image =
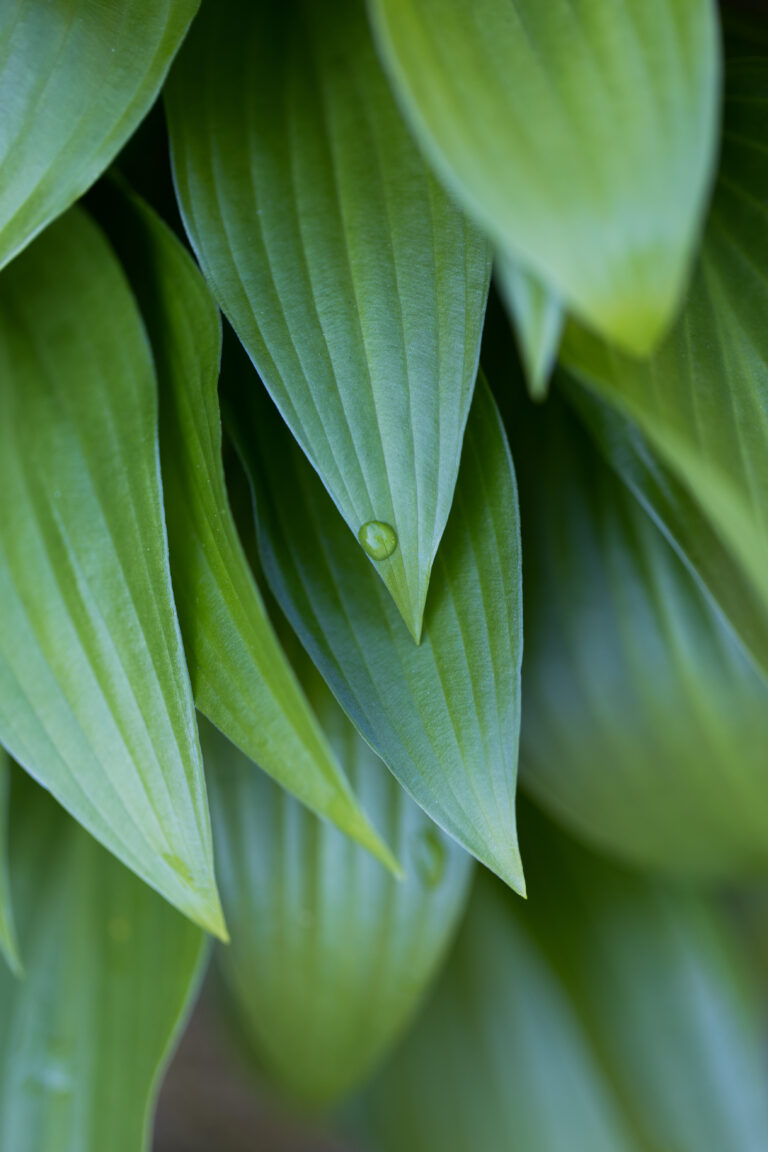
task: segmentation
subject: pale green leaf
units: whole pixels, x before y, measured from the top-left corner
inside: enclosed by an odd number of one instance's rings
[[[11,864],[25,968],[25,978],[16,981],[0,967],[0,1148],[21,1152],[150,1152],[155,1097],[163,1071],[195,996],[207,952],[204,935],[111,857],[38,787],[17,772],[13,776]]]
[[[501,252],[496,259],[495,272],[517,339],[519,352],[525,371],[528,388],[533,399],[542,399],[546,396],[552,372],[556,362],[565,318],[562,303],[542,282]]]
[[[365,20],[363,0],[261,2],[209,0],[173,70],[167,98],[177,188],[186,225],[207,278],[289,426],[316,469],[356,538],[382,525],[368,550],[373,566],[387,585],[413,635],[418,639],[431,569],[450,509],[476,373],[490,267],[490,248],[436,183],[408,135],[376,59]]]
[[[104,170],[150,108],[161,87],[171,61],[199,5],[197,0],[26,0],[8,0],[0,6],[0,246],[0,268],[52,220],[72,204]]]
[[[4,752],[0,747],[0,949],[13,973],[17,975],[21,975],[21,964],[16,933],[9,876],[8,855],[8,795],[9,779],[8,762]]]
[[[233,428],[255,484],[260,550],[266,576],[278,601],[345,711],[397,778],[433,820],[519,892],[524,890],[515,819],[522,634],[521,563],[515,477],[503,430],[487,385],[479,380],[466,432],[461,469],[449,523],[434,566],[421,646],[415,646],[383,586],[354,543],[328,497],[264,397],[247,386],[231,399]]]
[[[768,61],[734,63],[728,77],[721,172],[698,264],[682,317],[651,360],[640,362],[626,358],[572,323],[566,330],[561,356],[573,373],[638,424],[665,467],[669,469],[742,570],[739,583],[753,586],[747,597],[760,615],[752,625],[756,658],[766,661],[764,637],[768,631],[768,323],[768,151],[765,145],[765,125],[768,112]]]
[[[329,825],[319,821],[264,777],[253,773],[244,758],[211,727],[201,732],[216,835],[217,865],[232,943],[217,954],[234,1003],[237,1021],[269,1075],[292,1094],[316,1105],[335,1101],[363,1081],[406,1026],[442,960],[466,900],[472,859],[413,803],[343,713],[320,676],[295,640],[294,662],[304,686],[347,773],[383,835],[393,845],[406,870],[406,880],[397,882],[373,859]]]
[[[178,240],[146,204],[116,188],[100,198],[101,213],[138,298],[153,348],[159,385],[161,454],[172,573],[177,607],[197,707],[248,756],[297,797],[392,865],[392,858],[366,820],[280,646],[238,538],[227,495],[222,460],[222,441],[217,389],[221,347],[221,331],[217,309],[198,270]]]
[[[417,137],[457,196],[507,256],[521,261],[573,310],[602,333],[636,353],[647,353],[670,323],[684,290],[706,200],[716,151],[719,108],[719,41],[714,0],[490,0],[370,0],[371,15],[383,58]]]
[[[156,385],[150,353],[136,305],[116,260],[100,230],[78,209],[70,209],[0,274],[0,483],[4,505],[0,535],[0,742],[91,832],[134,871],[195,920],[218,934],[224,932],[213,873],[209,820],[191,691],[172,596],[161,496],[157,438]]]
[[[768,863],[768,687],[716,605],[646,512],[604,462],[576,420],[553,395],[542,412],[527,403],[510,421],[520,484],[525,568],[525,651],[521,769],[526,787],[555,815],[604,848],[644,866],[709,875],[764,869]]]
[[[757,1001],[727,920],[699,899],[614,870],[557,836],[538,820],[527,830],[527,811],[522,820],[523,846],[528,867],[530,900],[522,905],[487,877],[479,877],[466,921],[438,989],[410,1038],[394,1055],[367,1102],[374,1152],[619,1152],[762,1152],[768,1145],[768,1110],[764,1086],[763,1044]]]

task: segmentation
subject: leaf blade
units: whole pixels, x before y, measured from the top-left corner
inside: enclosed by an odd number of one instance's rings
[[[11,893],[8,854],[8,833],[9,829],[8,810],[9,768],[5,753],[0,747],[0,948],[11,972],[17,976],[21,975],[22,967],[17,938]]]

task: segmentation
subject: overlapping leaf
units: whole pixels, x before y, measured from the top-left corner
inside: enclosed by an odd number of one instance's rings
[[[762,1042],[755,1002],[727,922],[697,898],[664,889],[610,868],[535,822],[535,837],[523,838],[532,898],[523,906],[487,877],[479,878],[464,928],[432,1002],[373,1090],[367,1107],[375,1152],[474,1152],[479,1148],[491,1152],[647,1152],[669,1148],[679,1152],[761,1152],[768,1142]]]
[[[16,935],[9,876],[7,844],[8,834],[8,791],[9,781],[7,760],[4,751],[0,748],[0,949],[11,970],[16,974],[20,973],[21,966]]]
[[[755,635],[755,656],[766,665],[765,636],[768,626],[768,325],[768,152],[765,147],[765,121],[768,108],[768,63],[758,60],[733,64],[728,78],[721,172],[698,266],[681,319],[650,361],[640,362],[624,357],[574,325],[567,328],[562,357],[575,374],[637,422],[661,460],[682,486],[742,569],[741,583],[753,586],[748,598],[762,616],[750,624],[743,622],[739,630],[746,640]]]
[[[231,397],[232,424],[256,486],[261,558],[273,592],[340,703],[370,744],[433,820],[519,891],[524,885],[516,838],[515,805],[522,639],[519,530],[514,472],[498,414],[485,384],[479,382],[467,428],[461,469],[450,520],[434,566],[421,646],[416,647],[376,575],[355,546],[328,497],[264,398],[248,386]]]
[[[139,300],[154,351],[160,395],[160,434],[166,511],[174,589],[196,704],[222,732],[283,786],[389,862],[391,858],[360,811],[345,776],[305,698],[276,637],[241,546],[230,510],[224,478],[217,384],[222,340],[218,312],[198,271],[179,242],[149,207],[116,188],[100,199],[101,211]]]
[[[158,465],[156,387],[148,345],[132,295],[104,236],[80,210],[73,208],[0,274],[0,593],[0,742],[118,857],[191,917],[218,934],[224,930],[213,877],[209,821],[191,691],[171,591]]]
[[[0,966],[0,1147],[18,1152],[137,1152],[151,1148],[151,1120],[160,1076],[196,991],[206,950],[203,933],[177,913],[108,854],[42,791],[17,772],[13,781],[12,874],[25,967],[24,979],[16,980]]]
[[[412,143],[375,58],[361,0],[262,2],[209,0],[174,68],[168,98],[175,175],[184,219],[204,271],[279,408],[357,538],[372,534],[368,552],[415,637],[419,638],[430,571],[449,512],[476,372],[490,266],[489,247],[442,191]]]
[[[0,6],[0,216],[0,268],[52,220],[73,203],[109,164],[151,105],[160,88],[169,65],[197,9],[200,0],[15,0]]]
[[[303,684],[348,775],[384,837],[393,845],[407,872],[404,882],[393,879],[365,852],[305,810],[265,778],[254,773],[241,755],[210,727],[202,738],[211,796],[222,896],[233,943],[219,952],[219,961],[236,1006],[238,1023],[271,1075],[296,1095],[317,1104],[340,1098],[363,1080],[409,1021],[444,954],[466,900],[472,858],[439,830],[408,797],[344,715],[321,678],[294,639],[296,666]]]
[[[510,423],[521,488],[525,569],[525,615],[526,647],[521,764],[525,784],[549,810],[612,852],[648,866],[710,874],[765,868],[768,858],[768,687],[717,607],[648,515],[601,458],[573,416],[553,396],[542,414],[527,404]]]
[[[634,353],[647,353],[670,323],[682,295],[708,191],[716,149],[719,106],[719,49],[715,6],[712,0],[579,0],[473,0],[369,0],[374,27],[386,63],[412,127],[451,187],[509,257],[518,259],[592,326]]]
[[[525,371],[529,392],[534,399],[542,399],[546,394],[557,357],[565,318],[561,301],[544,284],[502,253],[497,258],[495,268],[496,277],[506,302],[509,315],[516,334],[519,352]]]

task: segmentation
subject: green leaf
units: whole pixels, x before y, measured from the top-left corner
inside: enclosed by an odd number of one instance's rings
[[[348,715],[400,782],[438,825],[518,891],[525,891],[515,826],[515,811],[522,644],[521,567],[516,488],[513,467],[497,411],[486,385],[479,382],[466,432],[461,469],[451,516],[433,571],[421,645],[416,647],[377,577],[353,543],[333,505],[264,397],[248,386],[231,398],[233,430],[255,485],[260,553],[269,584],[303,643]]]
[[[637,501],[604,462],[576,420],[553,395],[543,413],[527,404],[510,423],[520,484],[525,566],[525,653],[521,763],[524,785],[547,809],[603,848],[643,866],[707,875],[726,874],[765,868],[768,863],[768,686],[710,596]]]
[[[198,7],[200,0],[46,0],[13,0],[0,8],[0,105],[3,121],[0,154],[3,178],[0,187],[0,268],[50,222],[70,206],[109,164],[152,105],[160,89],[170,63]]]
[[[294,640],[295,666],[342,764],[381,832],[405,863],[407,878],[400,883],[330,825],[319,821],[264,777],[254,773],[240,754],[209,726],[202,735],[217,846],[217,866],[233,943],[218,953],[226,983],[233,996],[238,1024],[271,1076],[289,1092],[316,1105],[338,1100],[363,1080],[405,1028],[441,962],[467,898],[472,858],[439,830],[408,797],[344,715],[319,674]]]
[[[517,339],[519,352],[525,371],[529,393],[533,399],[545,399],[557,357],[565,318],[561,300],[539,280],[502,253],[497,256],[495,271]]]
[[[278,642],[239,540],[228,502],[222,459],[222,439],[217,390],[221,345],[219,313],[195,265],[177,239],[145,203],[116,187],[100,196],[101,213],[141,306],[154,353],[159,385],[161,454],[172,573],[177,606],[196,705],[242,751],[312,809],[332,820],[391,866],[396,864],[365,818]]]
[[[411,141],[374,55],[361,0],[262,2],[212,0],[206,5],[173,71],[167,94],[176,183],[185,223],[206,276],[280,410],[357,539],[371,538],[367,553],[418,640],[430,573],[451,505],[475,378],[490,269],[490,248],[442,191]]]
[[[764,1088],[763,1045],[757,1002],[727,920],[697,897],[670,890],[613,869],[560,838],[537,819],[526,836],[527,813],[521,819],[531,898],[524,906],[487,877],[478,877],[468,916],[439,987],[405,1045],[396,1051],[368,1101],[368,1120],[377,1152],[464,1152],[514,1150],[522,1152],[723,1152],[761,1152],[768,1144],[768,1112]]]
[[[765,637],[768,627],[768,324],[768,152],[765,147],[765,120],[768,107],[768,62],[747,61],[734,64],[727,79],[722,168],[697,268],[682,317],[652,359],[643,363],[625,357],[573,324],[567,328],[561,355],[569,368],[582,381],[638,424],[662,463],[678,481],[743,572],[738,583],[752,586],[747,598],[760,615],[749,628],[759,640],[754,645],[755,656],[766,664]]]
[[[634,353],[647,354],[670,323],[683,293],[707,195],[716,151],[719,107],[719,46],[715,4],[710,0],[579,0],[472,0],[370,0],[369,5],[381,53],[415,134],[451,188],[509,259],[518,259],[593,327]]]
[[[693,577],[706,588],[764,674],[768,676],[768,616],[758,591],[716,532],[693,495],[685,488],[671,469],[665,466],[637,426],[610,405],[600,400],[596,394],[563,374],[560,379],[565,395],[607,461],[657,525],[688,567]]]
[[[8,797],[9,777],[8,762],[4,752],[0,747],[0,950],[4,956],[12,972],[16,975],[21,975],[21,964],[15,927],[10,884],[7,847],[8,835]]]
[[[197,991],[207,950],[203,934],[142,884],[71,820],[42,790],[16,773],[13,778],[11,863],[26,975],[18,981],[0,968],[0,1147],[18,1152],[149,1152],[155,1099],[161,1077]]]
[[[49,789],[76,818],[134,871],[192,918],[218,935],[224,932],[213,873],[209,818],[191,693],[172,596],[161,496],[157,438],[156,387],[150,352],[133,297],[106,239],[81,211],[73,208],[0,274],[0,486],[6,511],[0,522],[0,737],[16,760]]]

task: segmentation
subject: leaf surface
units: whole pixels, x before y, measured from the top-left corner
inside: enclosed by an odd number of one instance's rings
[[[768,153],[765,148],[765,120],[768,107],[768,61],[756,60],[733,63],[728,74],[721,171],[695,275],[680,319],[651,360],[640,362],[625,357],[572,323],[567,327],[561,354],[571,372],[639,425],[662,464],[672,473],[742,570],[740,582],[753,585],[748,599],[760,608],[762,618],[754,622],[755,656],[765,664],[764,637],[768,628],[768,327],[764,321],[768,310]]]
[[[242,751],[313,810],[326,816],[392,866],[392,858],[361,812],[344,773],[306,699],[275,634],[238,536],[227,496],[222,458],[222,437],[217,388],[221,349],[221,331],[217,308],[196,266],[177,239],[148,205],[115,186],[100,199],[102,215],[138,298],[153,348],[159,386],[161,452],[171,565],[177,606],[196,705]]]
[[[198,7],[199,0],[46,0],[13,0],[0,7],[0,107],[3,113],[0,134],[0,268],[57,216],[70,206],[108,165],[152,105],[172,59]]]
[[[290,1092],[314,1104],[329,1104],[363,1081],[408,1023],[445,954],[467,897],[472,859],[449,837],[440,832],[408,796],[348,720],[295,638],[292,656],[307,693],[349,777],[380,831],[403,861],[407,878],[398,882],[371,857],[251,769],[241,755],[210,727],[202,735],[217,846],[217,864],[232,942],[217,955],[235,1006],[238,1022],[271,1076]]]
[[[499,417],[486,385],[481,382],[476,390],[451,517],[434,568],[421,646],[414,646],[384,588],[347,533],[330,500],[266,402],[250,387],[231,396],[232,425],[255,486],[260,550],[265,573],[276,598],[347,714],[401,783],[436,823],[519,891],[525,890],[514,823],[522,645],[519,530],[514,472]]]
[[[562,304],[558,297],[540,281],[505,255],[499,254],[496,261],[495,272],[516,335],[519,352],[523,365],[530,394],[533,399],[545,399],[558,353],[565,318]]]
[[[0,274],[0,488],[3,493],[0,538],[0,739],[13,756],[110,850],[184,912],[216,934],[224,932],[213,873],[210,827],[192,698],[172,595],[159,475],[156,384],[150,353],[135,301],[105,237],[80,209],[72,209]]]
[[[434,1152],[519,1149],[540,1152],[640,1152],[673,1148],[677,1152],[760,1152],[768,1140],[762,1045],[756,999],[729,923],[699,898],[614,870],[535,821],[529,837],[521,814],[525,858],[529,864],[530,898],[526,904],[514,900],[487,876],[478,878],[466,920],[438,988],[405,1044],[396,1050],[368,1100],[368,1124],[375,1152]]]
[[[11,863],[25,969],[24,979],[16,980],[0,967],[0,1146],[19,1152],[149,1152],[154,1104],[160,1078],[197,991],[207,951],[204,934],[139,881],[74,822],[42,790],[17,772],[13,777]]]
[[[287,423],[321,477],[356,539],[371,537],[368,553],[415,638],[419,638],[430,572],[451,505],[465,425],[474,387],[490,269],[490,248],[443,192],[411,141],[374,54],[361,0],[338,0],[329,6],[301,0],[278,4],[220,1],[206,4],[173,71],[167,99],[177,189],[185,222],[204,272]]]
[[[16,975],[21,975],[21,962],[18,947],[12,901],[8,857],[8,834],[9,830],[8,813],[9,771],[6,753],[0,748],[0,948],[11,971]]]
[[[508,257],[520,260],[587,323],[636,354],[648,353],[670,323],[683,294],[709,188],[716,153],[719,107],[719,45],[716,12],[713,0],[577,0],[370,0],[371,16],[382,56],[415,134],[450,187]]]

